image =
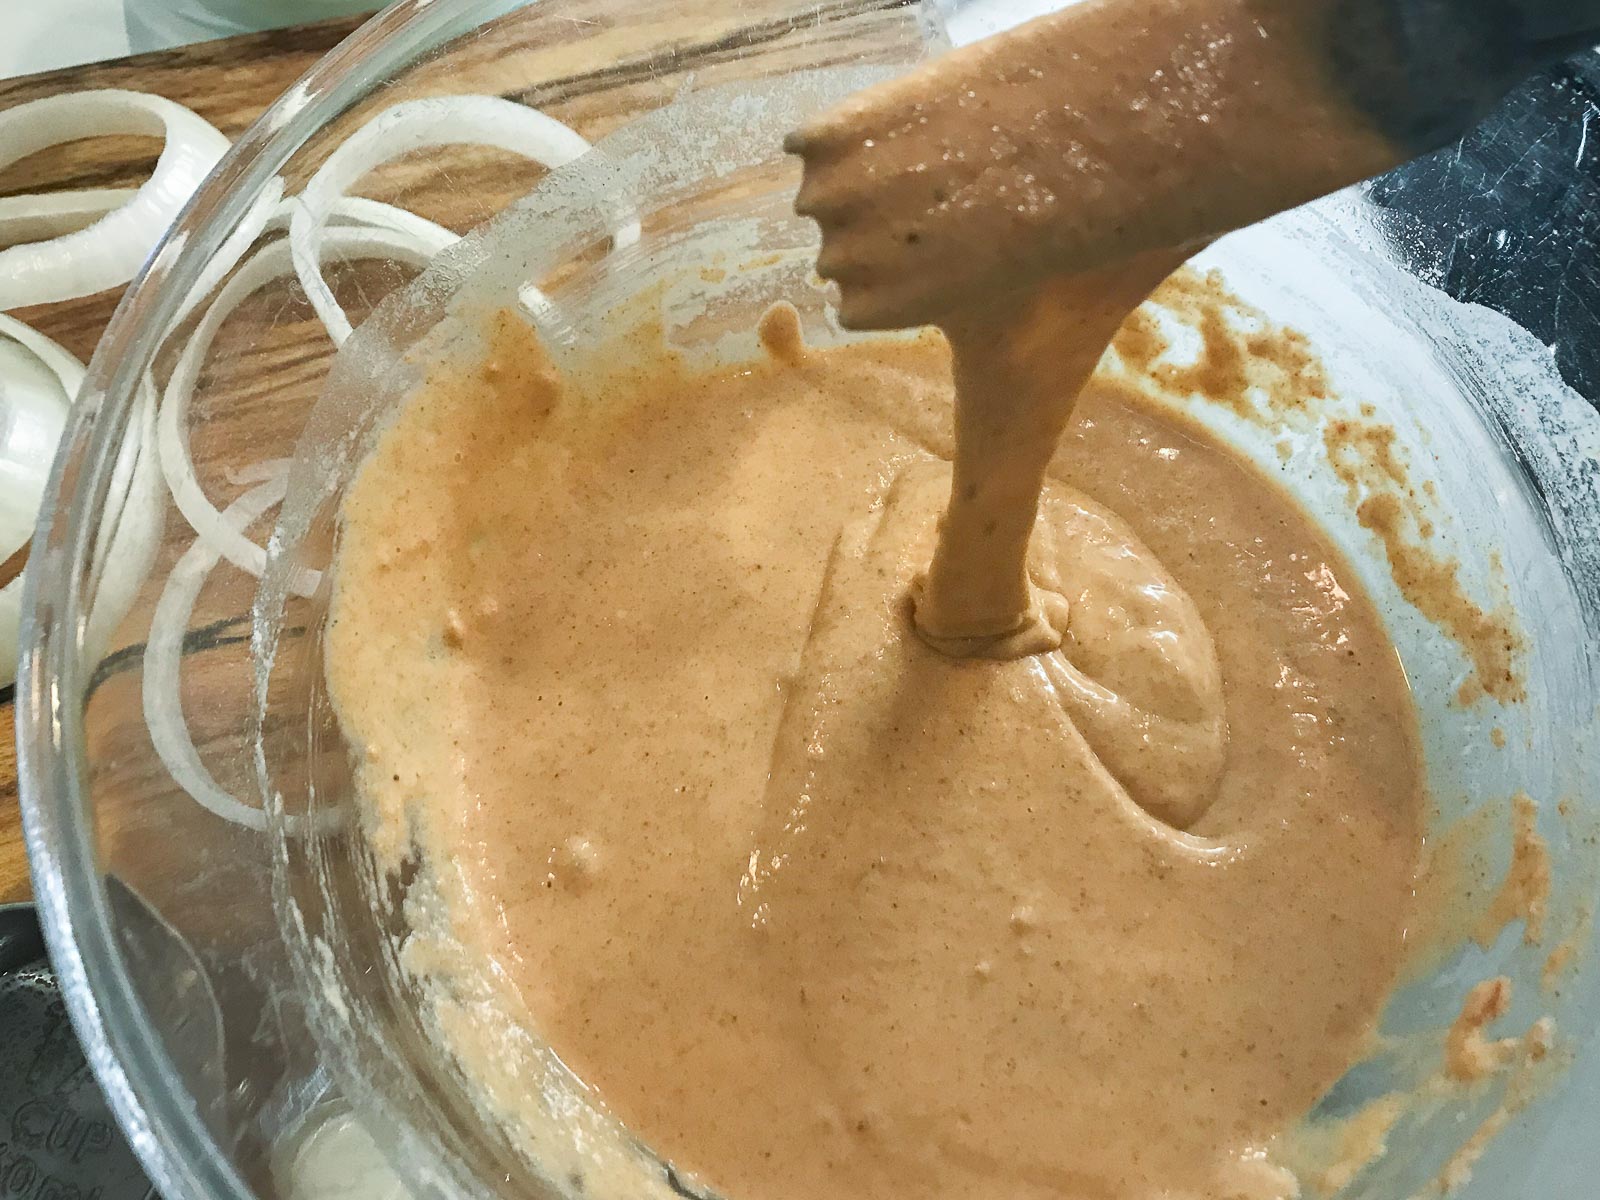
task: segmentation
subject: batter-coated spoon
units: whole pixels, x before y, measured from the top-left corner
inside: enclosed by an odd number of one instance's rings
[[[1600,0],[1080,0],[1063,10],[939,57],[900,78],[859,93],[791,135],[787,145],[805,164],[796,210],[819,221],[823,242],[818,271],[840,285],[842,321],[869,330],[928,324],[1050,275],[1077,274],[1149,251],[1193,251],[1226,233],[1377,174],[1459,138],[1519,80],[1538,67],[1600,42]]]
[[[796,208],[822,226],[818,272],[838,283],[842,323],[861,330],[939,324],[951,343],[957,388],[954,481],[936,552],[915,598],[916,627],[928,643],[949,654],[1015,657],[1059,646],[1067,619],[1062,598],[1038,594],[1029,579],[1028,551],[1045,470],[1082,387],[1124,317],[1184,258],[1226,233],[1399,165],[1464,133],[1514,82],[1535,68],[1600,39],[1600,0],[1085,0],[932,61],[907,75],[856,95],[791,136],[787,145],[805,164]]]

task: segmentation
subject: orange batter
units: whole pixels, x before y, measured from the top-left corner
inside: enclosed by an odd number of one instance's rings
[[[1027,552],[1028,586],[1045,594],[1058,648],[999,661],[947,657],[916,635],[910,612],[950,488],[951,363],[938,336],[808,351],[768,329],[779,355],[701,375],[662,358],[593,386],[563,383],[515,319],[501,317],[487,363],[437,371],[383,437],[346,498],[326,664],[378,837],[413,840],[427,861],[453,863],[465,885],[449,919],[468,953],[502,968],[531,1027],[622,1121],[682,1172],[732,1200],[923,1200],[977,1195],[1082,1200],[1283,1200],[1295,1192],[1273,1144],[1366,1049],[1400,962],[1421,830],[1416,722],[1395,653],[1349,566],[1285,493],[1195,427],[1105,383],[1090,383],[1053,462]]]

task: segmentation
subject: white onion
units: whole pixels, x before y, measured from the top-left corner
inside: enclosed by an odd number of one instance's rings
[[[239,568],[259,578],[265,567],[266,551],[231,523],[226,521],[205,494],[196,477],[188,445],[188,407],[205,358],[222,323],[249,295],[292,271],[292,254],[289,242],[280,240],[258,250],[224,285],[188,339],[174,367],[162,400],[157,433],[162,470],[176,506],[203,541]],[[433,255],[410,235],[387,229],[337,227],[323,230],[318,247],[319,255],[336,253],[356,258],[380,257],[423,267]],[[318,574],[302,569],[290,585],[297,594],[308,595],[317,588]]]
[[[0,310],[71,299],[125,284],[132,279],[172,221],[230,145],[220,132],[188,109],[159,97],[121,90],[100,90],[46,97],[0,112],[0,169],[38,151],[63,142],[110,134],[162,136],[166,140],[152,175],[125,204],[81,229],[44,241],[27,243],[0,250]]]
[[[42,241],[77,231],[127,203],[137,194],[131,187],[75,190],[0,197],[0,246],[11,246],[21,243]]]
[[[219,786],[201,760],[183,716],[181,690],[181,663],[185,634],[201,589],[221,557],[209,540],[198,537],[173,567],[157,603],[144,656],[142,675],[142,699],[144,714],[154,748],[174,781],[198,803],[222,819],[258,831],[266,830],[266,816],[260,809],[244,804]],[[281,476],[245,492],[219,515],[219,520],[237,536],[285,496],[286,478]]]
[[[0,314],[0,560],[22,550],[31,536],[53,456],[70,407],[85,374],[82,364],[55,342],[11,317]],[[19,575],[0,587],[0,685],[10,684],[15,678],[23,578]]]
[[[165,523],[165,501],[156,450],[156,391],[146,377],[137,392],[126,429],[116,454],[102,505],[86,587],[88,601],[80,651],[85,664],[96,665],[135,600],[156,559]]]
[[[80,650],[86,663],[96,663],[132,603],[156,556],[164,515],[155,450],[155,391],[146,385],[136,398],[128,428],[114,458],[86,585],[88,615],[82,627]],[[9,528],[18,547],[31,534],[43,489],[68,408],[81,388],[85,368],[58,344],[0,313],[0,347],[31,353],[35,366],[31,372],[8,354],[0,354],[0,409],[13,424],[18,417],[47,423],[19,449],[33,474],[26,480],[11,472],[0,472],[0,488],[6,505],[14,510]],[[14,677],[21,579],[0,589],[0,684]],[[40,369],[53,374],[56,386],[40,388]]]
[[[172,328],[179,326],[235,267],[283,208],[282,200],[284,185],[281,176],[272,176],[216,252],[201,270],[172,321]]]
[[[23,577],[19,576],[0,590],[0,655],[4,656],[0,661],[0,686],[8,686],[15,682],[19,653],[19,634]]]
[[[360,178],[377,167],[414,151],[448,145],[487,145],[522,156],[552,169],[567,164],[589,150],[591,144],[574,130],[535,109],[493,96],[455,96],[406,101],[381,112],[342,143],[316,172],[294,203],[290,231],[295,267],[305,291],[337,346],[342,345],[352,331],[347,317],[338,306],[320,270],[319,238],[338,200]],[[639,239],[639,223],[630,217],[612,237],[617,249]]]
[[[176,328],[237,265],[260,235],[288,229],[295,203],[282,199],[283,181],[274,176],[201,272],[172,323]],[[420,267],[445,247],[459,240],[457,235],[431,221],[393,205],[358,197],[339,197],[330,208],[330,219],[341,223],[385,229],[406,237],[412,242],[404,261]]]
[[[248,210],[201,272],[172,323],[175,328],[236,267],[260,235],[288,229],[293,204],[283,199],[284,184],[281,177],[274,176],[265,185]],[[457,235],[431,221],[392,205],[358,197],[344,197],[335,202],[329,217],[341,222],[387,229],[410,236],[419,250],[431,255],[458,240]]]
[[[10,318],[0,315],[0,560],[22,547],[31,536],[53,456],[82,375],[82,367],[59,347]],[[33,337],[61,355],[64,361],[56,363],[38,352]],[[12,331],[33,335],[27,341]]]
[[[581,135],[536,110],[486,95],[408,101],[380,113],[337,148],[295,199],[282,200],[282,182],[275,177],[203,271],[180,311],[179,322],[236,266],[259,236],[288,225],[289,241],[269,244],[229,277],[184,346],[162,397],[157,435],[162,471],[177,507],[202,541],[236,566],[259,578],[265,568],[265,549],[223,518],[198,482],[188,443],[187,411],[206,356],[223,321],[247,296],[293,268],[335,346],[347,339],[352,327],[321,272],[329,256],[387,258],[420,268],[459,238],[455,233],[406,209],[343,193],[346,188],[375,167],[412,151],[438,145],[471,144],[494,146],[555,168],[573,160],[591,148]],[[308,595],[318,586],[319,573],[303,569],[290,583],[295,594]],[[626,222],[613,237],[614,248],[638,241],[637,219]],[[523,290],[525,304],[548,308],[550,303],[532,287]]]
[[[81,362],[57,343],[14,318],[0,314],[0,337],[5,337],[28,351],[56,377],[69,401],[75,398],[84,378],[85,368]]]
[[[388,230],[410,238],[419,252],[432,256],[460,240],[459,235],[441,225],[403,208],[363,197],[341,196],[332,201],[329,211],[330,218]],[[292,220],[294,205],[291,201],[286,210]]]

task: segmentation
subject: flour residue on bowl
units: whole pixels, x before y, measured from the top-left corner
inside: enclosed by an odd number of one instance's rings
[[[1485,696],[1506,704],[1526,698],[1520,664],[1527,646],[1515,612],[1504,598],[1487,605],[1470,594],[1462,580],[1458,547],[1444,544],[1432,481],[1416,477],[1395,429],[1370,400],[1355,408],[1342,402],[1305,334],[1281,325],[1231,292],[1219,273],[1184,268],[1163,284],[1117,335],[1109,365],[1133,384],[1184,404],[1199,402],[1222,407],[1243,421],[1271,430],[1276,435],[1300,434],[1319,438],[1325,459],[1344,488],[1346,500],[1363,528],[1379,540],[1399,594],[1462,648],[1472,668],[1456,694],[1463,705]],[[1494,561],[1485,564],[1492,580],[1500,573]]]
[[[1420,837],[1420,761],[1405,684],[1376,614],[1344,561],[1280,489],[1189,422],[1110,382],[1092,385],[1052,467],[1035,548],[1041,580],[1058,571],[1070,619],[1060,651],[1003,662],[953,662],[911,633],[905,603],[948,491],[949,363],[937,337],[807,349],[791,313],[765,321],[769,355],[718,370],[692,371],[638,335],[607,343],[598,375],[565,385],[509,317],[495,321],[484,360],[437,370],[385,436],[348,496],[327,665],[345,730],[361,747],[362,791],[376,820],[391,819],[446,879],[436,932],[406,956],[455,998],[437,1009],[460,1060],[514,1106],[520,1052],[533,1079],[545,1041],[609,1112],[689,1175],[734,1196],[926,1195],[952,1179],[1039,1195],[1064,1188],[1183,1188],[1197,1195],[1287,1196],[1293,1188],[1272,1147],[1367,1047],[1400,964]],[[1206,725],[1206,687],[1163,646],[1213,636],[1233,736],[1214,805],[1188,834],[1151,819],[1140,790],[1182,777],[1188,724]],[[425,727],[376,679],[398,661],[436,702]],[[473,993],[448,977],[478,959],[500,983]]]

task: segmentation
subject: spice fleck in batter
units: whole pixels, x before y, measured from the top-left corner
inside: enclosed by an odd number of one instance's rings
[[[436,372],[383,436],[346,498],[326,663],[375,829],[456,866],[469,899],[449,915],[463,945],[514,983],[526,1021],[626,1125],[685,1174],[733,1200],[917,1200],[978,1195],[1083,1200],[1286,1200],[1296,1183],[1274,1160],[1274,1143],[1366,1049],[1399,967],[1421,832],[1419,747],[1405,679],[1372,605],[1336,549],[1282,491],[1193,425],[1101,380],[1089,383],[1050,466],[1025,553],[1053,646],[1003,659],[951,657],[928,643],[912,618],[950,489],[951,365],[938,335],[808,350],[782,316],[768,319],[764,359],[697,374],[665,354],[599,386],[563,382],[514,317],[499,317],[484,364]]]

